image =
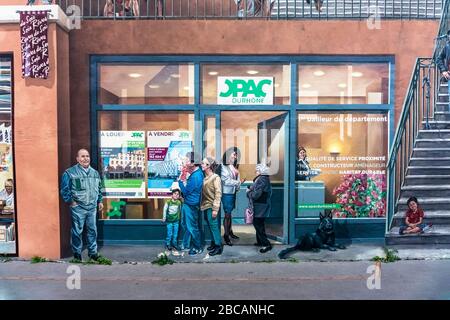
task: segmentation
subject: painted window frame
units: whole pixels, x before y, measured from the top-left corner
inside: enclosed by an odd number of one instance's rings
[[[289,123],[289,168],[295,168],[295,157],[297,145],[297,133],[298,129],[297,112],[305,111],[326,112],[359,112],[387,114],[389,120],[388,127],[388,151],[391,147],[395,131],[395,55],[258,55],[105,55],[90,55],[90,133],[91,141],[92,159],[93,165],[98,165],[98,111],[193,111],[196,123],[202,121],[201,116],[205,111],[223,111],[236,110],[236,106],[228,105],[200,104],[200,89],[201,78],[200,67],[203,63],[208,64],[284,64],[291,64],[290,104],[282,105],[262,105],[240,106],[238,110],[247,111],[288,111]],[[169,63],[194,63],[194,104],[188,105],[101,105],[97,103],[99,72],[99,65],[106,63],[116,64]],[[334,64],[352,63],[389,63],[389,104],[298,104],[298,64],[324,64],[328,65]],[[306,218],[297,218],[295,212],[296,201],[288,201],[288,218],[289,228],[287,242],[295,241],[295,225]],[[133,224],[160,225],[164,223],[156,220],[102,220],[108,224]],[[295,199],[295,172],[291,169],[289,173],[289,199]],[[370,220],[375,222],[386,221],[382,218],[345,218],[355,223]],[[195,126],[194,141],[201,143],[201,134]]]

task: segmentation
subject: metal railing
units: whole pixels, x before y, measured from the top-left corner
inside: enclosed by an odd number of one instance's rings
[[[408,166],[419,131],[429,128],[429,119],[433,119],[434,115],[434,97],[437,93],[439,89],[439,82],[437,78],[439,74],[436,70],[436,66],[431,58],[418,58],[414,67],[406,96],[390,152],[387,167],[388,190],[387,201],[387,231],[390,230],[394,214],[397,210],[398,204],[401,194],[401,189],[405,182]]]
[[[281,19],[365,19],[371,18],[394,19],[439,19],[441,12],[441,8],[444,0],[310,0],[308,4],[306,0],[55,0],[66,13],[69,7],[77,6],[82,17],[86,19],[270,19],[274,20]]]

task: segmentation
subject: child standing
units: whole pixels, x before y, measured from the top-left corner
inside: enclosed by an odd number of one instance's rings
[[[177,189],[172,190],[172,195],[171,199],[167,200],[164,206],[163,213],[163,220],[167,223],[167,228],[166,249],[170,250],[174,249],[179,250],[177,244],[179,225],[180,218],[181,214],[181,209],[182,203],[180,199],[180,191],[181,190]]]

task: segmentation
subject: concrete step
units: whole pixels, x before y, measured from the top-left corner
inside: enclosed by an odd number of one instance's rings
[[[401,187],[401,193],[402,197],[409,197],[414,196],[418,198],[431,197],[450,197],[450,185],[409,185]]]
[[[415,146],[415,147],[420,148],[431,148],[435,147],[446,148],[450,148],[450,139],[442,138],[443,139],[437,138],[435,139],[416,139]]]
[[[441,102],[437,101],[436,104],[435,111],[450,111],[450,107],[448,102]]]
[[[441,121],[431,120],[427,123],[429,123],[431,129],[450,129],[450,121]],[[422,125],[423,127],[426,123],[426,121],[422,121]]]
[[[450,174],[450,166],[432,166],[429,165],[425,166],[409,166],[407,170],[407,175],[435,175],[442,174],[446,175]]]
[[[438,121],[449,121],[450,119],[450,111],[435,111],[434,115],[434,119]]]
[[[412,166],[443,166],[450,165],[450,157],[428,157],[416,158],[414,157],[410,159],[410,161],[409,165]]]
[[[447,197],[443,198],[425,197],[423,198],[418,199],[420,205],[425,212],[430,211],[444,211],[449,209],[450,207],[450,199]],[[409,197],[403,197],[399,200],[397,208],[398,213],[399,212],[406,212],[407,208],[407,207],[406,203]]]
[[[442,211],[428,211],[424,212],[425,216],[424,219],[424,223],[426,224],[430,224],[430,222],[433,226],[444,225],[450,225],[450,210],[446,211]],[[394,216],[393,218],[392,227],[398,227],[402,225],[404,225],[405,217],[405,212],[397,212]]]
[[[435,139],[437,138],[450,139],[450,129],[440,129],[442,130],[435,129],[432,129],[428,130],[419,130],[417,139]]]
[[[434,157],[450,157],[450,148],[444,148],[440,147],[434,148],[419,148],[415,147],[413,151],[413,157],[417,158]]]
[[[391,228],[390,232],[386,236],[386,245],[407,244],[415,244],[419,245],[424,244],[450,244],[450,225],[433,225],[431,232],[421,233],[423,234],[407,235],[398,235],[399,230],[398,226]]]
[[[450,175],[407,175],[405,180],[405,184],[406,186],[415,185],[449,185],[450,183]]]
[[[438,98],[437,96],[439,102],[443,102],[448,103],[449,100],[448,91],[446,92],[441,92],[441,90],[438,94]]]

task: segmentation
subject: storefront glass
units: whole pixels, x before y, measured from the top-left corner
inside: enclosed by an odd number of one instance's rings
[[[194,104],[194,68],[193,64],[147,64],[143,65],[135,64],[100,64],[99,69],[100,85],[98,89],[98,104],[140,105],[144,104],[163,105],[173,105]]]
[[[291,73],[289,64],[276,64],[270,65],[266,64],[262,65],[258,64],[203,64],[201,67],[201,103],[207,105],[268,105],[285,105],[290,104],[290,81]]]
[[[388,119],[387,114],[379,113],[336,113],[298,113],[298,142],[296,176],[296,196],[298,208],[297,217],[318,217],[319,213],[328,210],[332,211],[335,218],[365,218],[386,217],[386,169],[388,146]],[[306,154],[305,160],[302,153]]]
[[[14,196],[15,192],[13,160],[13,154],[12,106],[12,68],[11,57],[7,56],[0,56],[0,254],[12,254],[16,253],[16,248],[15,213],[15,201]]]
[[[194,112],[162,111],[100,111],[99,116],[99,169],[103,177],[105,186],[105,208],[100,219],[162,219],[164,203],[170,196],[170,190],[181,173],[184,158],[187,152],[192,151],[194,147]]]
[[[303,64],[298,66],[298,104],[389,104],[389,64],[385,63],[365,63],[363,64],[353,63],[347,64],[337,64],[329,65],[323,64],[305,65]]]

